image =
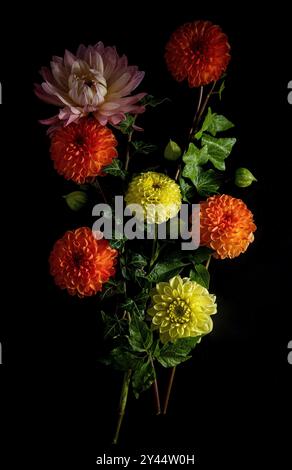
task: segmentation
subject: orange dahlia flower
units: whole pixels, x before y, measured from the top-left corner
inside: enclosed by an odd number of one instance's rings
[[[107,282],[111,276],[115,274],[114,266],[116,261],[117,251],[111,248],[108,241],[104,239],[98,240],[95,238],[91,230],[87,227],[82,227],[72,231],[67,231],[62,238],[57,241],[54,246],[49,258],[50,272],[54,278],[56,285],[62,289],[66,289],[70,295],[78,295],[79,297],[90,296],[101,290],[103,283]]]
[[[58,128],[51,136],[51,157],[54,162],[54,166],[58,173],[62,175],[67,179],[75,181],[77,183],[84,183],[88,178],[102,175],[102,169],[111,163],[113,159],[117,157],[117,149],[116,151],[117,142],[111,130],[106,127],[99,124],[96,120],[89,118],[83,118],[76,123],[72,123],[65,127]]]
[[[226,69],[230,59],[228,38],[222,31],[220,27],[208,21],[194,21],[196,22],[187,23],[178,28],[172,35],[166,46],[165,60],[168,68],[174,79],[180,82],[187,79],[190,87],[197,87],[208,84],[219,79]]]
[[[201,244],[209,247],[215,250],[215,257],[223,259],[226,258],[234,258],[245,252],[249,245],[254,239],[253,232],[257,229],[253,221],[253,215],[242,200],[226,195],[217,195],[209,198],[200,204],[200,232]]]

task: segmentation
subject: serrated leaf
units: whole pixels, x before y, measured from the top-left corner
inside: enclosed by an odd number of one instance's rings
[[[220,179],[218,174],[212,169],[211,169],[204,171],[200,168],[196,179],[194,183],[198,192],[201,196],[208,196],[211,194],[217,193],[220,186]]]
[[[172,260],[156,262],[157,263],[149,274],[147,279],[152,282],[159,282],[168,280],[179,273],[182,269],[182,268],[188,264],[187,262],[184,262],[180,259],[170,259]]]
[[[207,146],[209,156],[209,160],[213,163],[214,167],[220,170],[225,171],[225,164],[224,160],[228,157],[236,141],[236,138],[217,138],[210,136],[206,134],[203,134],[202,139],[202,145]]]
[[[128,322],[126,320],[120,319],[119,319],[117,315],[112,313],[108,314],[103,311],[101,311],[102,321],[103,319],[104,325],[104,337],[106,338],[108,337],[115,338],[122,335],[126,332],[128,326]]]
[[[195,196],[195,192],[194,187],[195,186],[191,185],[184,180],[184,178],[180,177],[179,183],[180,185],[181,193],[183,201],[190,203],[191,203],[191,199]]]
[[[115,369],[123,371],[126,371],[130,369],[136,370],[135,369],[140,367],[142,363],[142,358],[133,354],[129,351],[122,347],[117,347],[111,351],[108,361],[113,367]]]
[[[112,296],[125,293],[124,292],[124,285],[122,281],[117,281],[113,279],[111,279],[106,283],[104,284],[102,292],[100,294],[100,299],[103,300],[106,298],[112,297]]]
[[[207,261],[209,257],[213,252],[213,250],[207,247],[203,246],[202,246],[197,249],[198,250],[193,251],[191,258],[190,258],[194,264],[200,264],[205,261]]]
[[[127,174],[122,168],[122,164],[120,160],[116,158],[115,158],[109,166],[104,167],[102,171],[105,173],[110,175],[119,177],[124,180],[125,179]]]
[[[168,342],[160,349],[159,354],[156,358],[160,364],[164,367],[174,367],[181,363],[186,361],[191,358],[190,352],[196,345],[200,339],[199,335],[198,337],[193,337],[178,339],[174,342]]]
[[[199,284],[207,289],[209,289],[210,275],[208,271],[205,266],[201,264],[197,264],[196,266],[195,264],[195,269],[190,271],[190,280],[195,281]]]
[[[133,153],[143,154],[147,154],[145,155],[152,153],[156,151],[158,147],[155,145],[141,141],[132,141],[131,143],[136,151]]]
[[[170,102],[170,99],[168,98],[155,98],[155,97],[151,95],[147,95],[139,102],[144,106],[149,106],[154,108],[165,102]]]
[[[132,377],[132,385],[134,394],[137,399],[141,393],[146,390],[151,386],[155,379],[155,372],[153,368],[150,360],[147,360],[149,361],[143,363],[140,367],[135,370]]]
[[[152,332],[144,320],[134,315],[130,323],[129,328],[129,335],[128,340],[131,347],[135,352],[143,352],[147,351],[151,348],[153,341],[153,334]]]
[[[133,127],[135,123],[136,118],[135,116],[130,114],[126,114],[126,118],[119,124],[118,128],[123,134],[127,135],[133,132]]]

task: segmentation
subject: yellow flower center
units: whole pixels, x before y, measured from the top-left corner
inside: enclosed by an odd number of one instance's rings
[[[187,303],[183,300],[179,299],[177,299],[170,304],[168,308],[168,314],[171,321],[171,322],[176,323],[185,323],[189,321],[191,313],[191,310]]]

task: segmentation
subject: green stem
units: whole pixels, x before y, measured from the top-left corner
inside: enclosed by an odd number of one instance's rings
[[[150,270],[157,258],[157,252],[158,234],[158,226],[159,225],[155,224],[154,229],[154,237],[152,247],[151,260],[150,258],[149,270],[150,272]]]
[[[117,444],[119,437],[121,427],[125,413],[126,406],[127,402],[129,387],[132,371],[130,368],[129,370],[125,372],[122,387],[120,398],[119,410],[119,414],[118,419],[115,435],[113,440],[113,444]]]
[[[95,180],[94,184],[97,189],[101,195],[104,202],[107,204],[107,200],[102,188],[99,182],[98,178],[98,176]]]
[[[134,131],[133,127],[132,130],[129,132],[128,137],[127,148],[126,153],[125,170],[127,172],[129,167],[130,159],[130,150],[132,138]],[[136,114],[134,118],[133,124],[134,126],[137,116]]]
[[[208,271],[209,267],[211,260],[212,256],[210,255],[207,261],[205,266]]]
[[[206,107],[213,92],[217,82],[215,81],[214,81],[211,88],[204,101],[203,105],[202,105],[200,110],[198,116],[196,124],[196,128],[195,126],[193,130],[195,134],[195,132],[197,129],[197,127],[199,124]]]
[[[156,374],[154,363],[151,355],[150,354],[150,359],[151,365],[155,375],[155,379],[153,383],[153,387],[155,400],[156,406],[156,414],[159,415],[161,414],[161,407],[159,391],[158,387],[158,383],[157,379]]]
[[[176,367],[173,367],[171,371],[170,377],[168,385],[167,392],[166,396],[163,410],[163,414],[166,415],[168,407],[170,397],[173,384],[175,374],[176,370]]]

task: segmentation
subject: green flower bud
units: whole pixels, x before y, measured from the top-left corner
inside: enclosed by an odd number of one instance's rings
[[[173,161],[177,160],[181,155],[182,153],[181,149],[177,143],[171,140],[170,140],[166,147],[165,146],[164,155],[165,159]]]
[[[65,198],[66,202],[70,209],[74,211],[78,211],[87,203],[88,199],[88,197],[86,193],[82,191],[75,191],[63,196]]]
[[[241,188],[247,187],[251,185],[253,181],[257,181],[257,180],[254,176],[248,169],[244,168],[238,168],[235,173],[235,184],[239,187],[243,187]]]

